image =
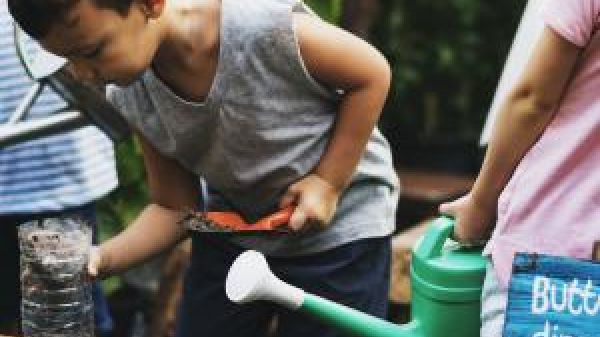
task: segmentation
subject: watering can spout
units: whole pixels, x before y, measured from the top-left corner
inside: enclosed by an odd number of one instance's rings
[[[420,325],[416,321],[403,325],[397,325],[384,320],[334,302],[318,296],[307,293],[300,289],[284,282],[275,276],[271,271],[263,255],[255,251],[246,251],[237,258],[231,267],[226,280],[226,293],[228,298],[235,303],[246,303],[256,300],[265,300],[274,302],[289,309],[301,311],[357,336],[374,337],[424,337],[420,332]]]

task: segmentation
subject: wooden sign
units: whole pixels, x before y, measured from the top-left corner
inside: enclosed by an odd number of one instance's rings
[[[595,261],[600,262],[600,241],[596,241],[594,244],[593,249],[592,259]]]
[[[513,265],[513,275],[509,286],[508,303],[503,337],[600,337],[600,264],[596,262],[563,257],[518,253],[515,257]]]

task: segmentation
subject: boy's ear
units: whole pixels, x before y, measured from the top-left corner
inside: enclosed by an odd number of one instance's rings
[[[136,1],[138,2],[147,18],[148,19],[153,19],[159,17],[162,13],[164,9],[166,2],[166,0],[140,0]]]

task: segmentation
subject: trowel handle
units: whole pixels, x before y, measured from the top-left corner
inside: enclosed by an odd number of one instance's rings
[[[256,224],[260,227],[274,228],[282,226],[288,224],[293,213],[296,207],[293,206],[289,206],[282,209],[272,214],[258,220]]]
[[[424,259],[430,259],[441,255],[444,244],[447,238],[448,238],[452,235],[455,221],[451,218],[446,216],[441,216],[431,223],[428,228],[416,249],[414,254],[423,258]]]

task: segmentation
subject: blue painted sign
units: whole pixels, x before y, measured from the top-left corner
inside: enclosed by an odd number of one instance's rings
[[[597,262],[577,259],[536,254],[517,253],[513,263],[513,275],[509,286],[508,303],[503,337],[600,337],[600,266]]]

